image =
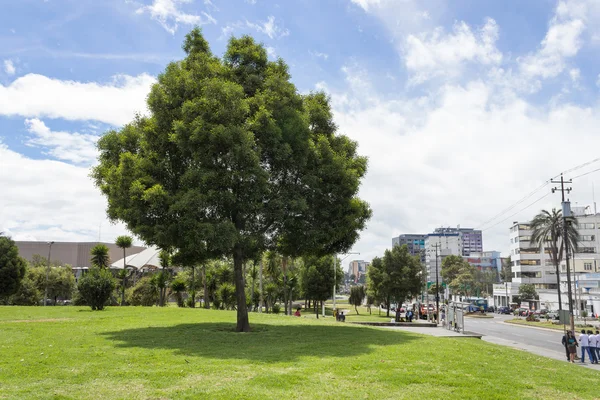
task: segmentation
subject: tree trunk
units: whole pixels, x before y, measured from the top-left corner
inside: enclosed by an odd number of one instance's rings
[[[236,332],[249,332],[250,328],[246,303],[245,289],[243,271],[243,257],[242,250],[238,244],[234,248],[234,269],[236,290],[237,306],[237,321]]]
[[[398,305],[396,309],[395,320],[396,322],[400,322],[400,308]]]
[[[317,307],[318,302],[315,300],[314,299],[313,303],[316,316],[317,320],[319,317],[318,313],[319,309],[318,311],[318,305]]]
[[[561,293],[560,284],[560,274],[559,267],[558,263],[555,263],[556,272],[557,278],[557,285],[558,303],[559,311],[563,310],[562,309]]]
[[[251,311],[255,310],[254,309],[254,296],[255,278],[255,270],[256,266],[254,260],[253,263],[252,277],[251,296]]]
[[[127,276],[125,274],[124,276],[123,282],[122,293],[121,306],[124,306],[125,302],[125,289]],[[124,270],[124,274],[126,273],[127,269],[126,264],[126,250],[124,246],[123,250]]]
[[[390,296],[388,296],[386,301],[387,303],[387,312],[386,317],[389,317],[390,302],[391,301]]]
[[[261,255],[260,265],[259,284],[259,312],[262,313],[263,303],[264,302],[263,297],[263,260]]]
[[[284,305],[285,309],[284,314],[289,316],[288,311],[288,302],[287,281],[287,264],[288,260],[286,256],[282,258],[283,280],[283,289]]]
[[[355,304],[355,310],[358,316],[359,313],[357,309],[357,307]]]
[[[204,295],[203,293],[204,301],[204,308],[209,310],[210,306],[210,302],[208,296],[208,291],[206,279],[206,266],[204,263],[202,267],[203,269],[203,287]]]
[[[192,308],[195,308],[195,282],[195,266],[196,265],[192,266],[192,289],[190,295],[191,293],[192,304]]]

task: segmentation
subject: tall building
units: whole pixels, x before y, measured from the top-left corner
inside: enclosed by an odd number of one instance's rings
[[[473,252],[478,254],[483,252],[483,243],[481,230],[477,230],[470,228],[461,228],[459,226],[455,228],[451,227],[444,227],[436,228],[433,233],[425,234],[405,234],[392,238],[392,246],[406,244],[410,253],[414,255],[419,255],[422,263],[426,266],[428,281],[435,282],[436,278],[436,246],[438,250],[437,269],[438,281],[441,281],[441,264],[444,258],[449,255],[470,256]]]
[[[502,264],[501,253],[496,251],[487,251],[479,253],[471,252],[471,256],[462,256],[467,262],[475,267],[482,272],[491,271],[495,273],[498,278],[501,272]]]
[[[366,275],[367,269],[370,264],[370,263],[363,260],[354,260],[350,262],[348,272],[350,275],[354,275],[354,282],[357,283],[360,279],[361,276]]]
[[[423,264],[425,261],[425,240],[427,239],[427,235],[423,234],[403,234],[396,237],[392,238],[392,247],[396,246],[407,245],[408,251],[413,255],[419,255]]]

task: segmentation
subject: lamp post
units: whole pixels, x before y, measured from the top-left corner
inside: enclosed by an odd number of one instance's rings
[[[44,306],[48,305],[47,304],[48,294],[48,285],[51,257],[51,248],[55,241],[51,241],[47,243],[49,246],[49,251],[48,256],[46,273],[45,286]]]
[[[508,287],[508,282],[505,281],[505,287],[506,301],[507,307],[509,307],[510,309],[508,294],[507,285]]]
[[[335,257],[334,268],[334,272],[333,293],[333,308],[335,311],[336,305],[336,292],[337,272],[337,257]],[[348,256],[353,255],[360,255],[360,253],[358,252],[348,252],[350,253],[346,253],[346,256],[340,260],[340,265]]]

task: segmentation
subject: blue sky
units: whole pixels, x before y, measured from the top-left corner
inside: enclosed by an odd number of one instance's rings
[[[600,26],[600,6],[593,0],[506,0],[300,0],[296,1],[238,0],[23,0],[11,2],[0,15],[0,184],[12,194],[0,197],[0,227],[18,239],[91,240],[110,240],[124,231],[123,225],[110,225],[104,218],[104,201],[86,175],[95,158],[94,144],[100,134],[129,121],[136,111],[144,112],[144,98],[150,85],[170,60],[181,59],[183,35],[199,23],[215,54],[222,54],[231,35],[250,34],[267,47],[271,57],[281,57],[288,63],[299,92],[321,89],[330,93],[340,131],[358,141],[362,153],[370,157],[370,170],[361,193],[372,205],[375,215],[355,248],[366,260],[381,253],[398,233],[427,232],[440,225],[479,226],[557,173],[594,158],[597,141]],[[559,206],[551,195],[513,217],[512,213],[547,193],[547,187],[510,212],[485,225],[484,242],[487,249],[504,251],[508,246],[508,227],[513,219],[527,220],[541,207]],[[573,202],[591,204],[594,173],[575,181]],[[574,145],[564,155],[565,145]]]

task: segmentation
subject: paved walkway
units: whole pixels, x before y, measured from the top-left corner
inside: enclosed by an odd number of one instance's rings
[[[481,335],[469,332],[465,332],[464,334],[446,329],[441,327],[426,327],[412,326],[408,327],[404,326],[384,326],[384,328],[427,335],[431,336],[440,337],[450,337],[473,338],[481,338]]]

